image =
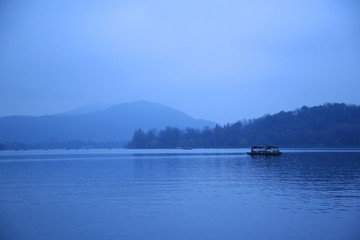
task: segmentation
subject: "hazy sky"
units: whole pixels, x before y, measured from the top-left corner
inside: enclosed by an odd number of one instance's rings
[[[145,100],[161,103],[183,111],[192,116],[225,123],[247,118],[257,117],[282,110],[292,110],[303,105],[313,106],[327,102],[340,102],[360,104],[360,3],[356,0],[288,0],[278,1],[260,0],[242,1],[238,0],[200,1],[193,0],[109,1],[2,0],[0,7],[0,115],[26,114],[35,115],[61,112],[92,103],[118,103]]]

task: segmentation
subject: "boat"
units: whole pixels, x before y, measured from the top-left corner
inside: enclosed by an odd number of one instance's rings
[[[264,156],[280,156],[282,153],[277,146],[270,146],[267,145],[263,146],[251,146],[251,152],[246,152],[251,156],[259,156],[257,155]]]

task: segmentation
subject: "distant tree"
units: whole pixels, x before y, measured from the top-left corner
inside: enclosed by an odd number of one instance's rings
[[[147,142],[148,140],[143,130],[141,129],[137,129],[134,134],[131,142],[129,146],[132,148],[146,148],[147,146]]]

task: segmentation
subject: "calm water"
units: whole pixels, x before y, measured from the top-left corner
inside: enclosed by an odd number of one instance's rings
[[[168,240],[187,239],[224,239],[228,240],[255,239],[360,239],[360,150],[286,150],[282,157],[272,158],[257,157],[253,158],[246,155],[244,149],[230,149],[228,150],[122,150],[36,151],[0,152],[0,239],[9,240],[27,239],[66,240],[164,239]]]

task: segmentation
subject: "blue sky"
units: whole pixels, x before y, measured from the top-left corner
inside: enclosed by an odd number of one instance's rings
[[[57,113],[70,110],[83,105],[97,103],[118,103],[145,100],[161,103],[183,111],[192,116],[224,123],[295,108],[305,105],[311,106],[331,102],[360,103],[360,4],[356,0],[246,1],[165,1],[161,0],[149,1],[5,1],[0,2],[0,115],[36,115]]]

